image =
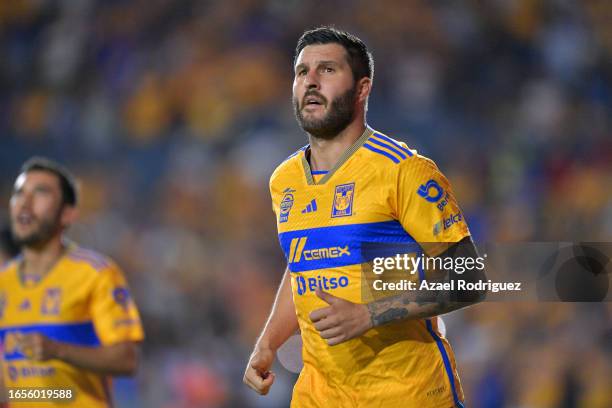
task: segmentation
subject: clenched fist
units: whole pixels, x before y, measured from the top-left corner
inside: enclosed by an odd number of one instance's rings
[[[247,365],[243,379],[243,382],[258,393],[262,395],[266,395],[273,383],[276,375],[270,371],[275,355],[274,351],[268,348],[261,348],[256,346],[256,347],[251,356]]]

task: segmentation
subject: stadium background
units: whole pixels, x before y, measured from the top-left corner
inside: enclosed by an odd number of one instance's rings
[[[125,270],[142,313],[147,334],[142,366],[136,379],[116,381],[118,407],[286,407],[295,377],[277,366],[279,376],[269,397],[259,397],[241,384],[243,370],[254,340],[266,317],[284,267],[268,196],[267,179],[276,165],[305,142],[291,112],[292,51],[302,30],[329,23],[359,34],[372,49],[377,64],[370,106],[368,123],[433,158],[450,179],[477,241],[608,240],[612,237],[611,167],[612,157],[612,3],[605,0],[571,1],[504,0],[488,1],[301,1],[297,0],[183,1],[10,0],[0,2],[0,193],[0,218],[6,223],[6,206],[19,165],[32,154],[48,155],[67,164],[83,181],[82,221],[70,231],[72,237],[115,258]],[[485,304],[447,316],[446,320],[470,407],[612,407],[612,309],[609,304],[515,304]]]

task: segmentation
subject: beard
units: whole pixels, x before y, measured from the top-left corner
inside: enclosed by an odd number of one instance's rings
[[[36,247],[41,246],[48,242],[51,238],[61,230],[60,220],[61,216],[61,207],[57,213],[50,217],[43,219],[37,219],[38,227],[25,235],[19,235],[16,231],[15,224],[17,221],[13,220],[11,227],[11,234],[15,244],[20,247]]]
[[[294,96],[293,101],[294,114],[300,126],[304,131],[317,138],[330,140],[335,137],[350,124],[354,117],[355,109],[356,87],[354,86],[343,94],[333,99],[330,105],[329,111],[322,119],[310,119],[304,117],[298,100]],[[326,100],[323,96],[315,92],[307,92],[305,96],[310,95],[316,95],[325,102]]]

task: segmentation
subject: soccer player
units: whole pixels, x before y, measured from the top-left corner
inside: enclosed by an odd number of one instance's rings
[[[10,218],[13,238],[22,250],[21,255],[6,265],[0,273],[0,339],[3,351],[3,378],[11,406],[78,407],[110,407],[112,403],[110,392],[110,375],[133,375],[138,363],[139,344],[144,338],[138,311],[132,299],[123,275],[118,266],[105,256],[63,239],[64,230],[74,222],[77,215],[77,190],[73,176],[61,165],[45,158],[32,158],[24,164],[15,182],[10,204]],[[26,392],[38,388],[36,394]]]
[[[244,375],[244,382],[260,394],[267,394],[276,377],[270,370],[276,351],[299,326],[303,342],[303,367],[292,394],[292,407],[462,407],[464,399],[451,346],[438,330],[437,316],[480,301],[485,294],[478,291],[446,292],[441,290],[416,298],[414,292],[406,291],[379,298],[365,296],[369,284],[364,267],[366,244],[417,244],[428,257],[454,258],[478,257],[468,227],[447,180],[432,161],[398,141],[370,128],[366,123],[367,100],[372,87],[373,59],[363,42],[351,34],[333,28],[324,27],[304,32],[297,44],[294,63],[293,104],[297,121],[308,136],[309,144],[280,164],[271,177],[270,187],[281,245],[288,263],[269,318],[255,346]],[[485,276],[483,272],[463,274],[471,280]],[[424,270],[419,270],[419,279],[425,279]],[[451,281],[450,273],[441,280]]]

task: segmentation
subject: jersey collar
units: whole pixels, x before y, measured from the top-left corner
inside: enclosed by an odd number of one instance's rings
[[[318,183],[315,183],[309,163],[307,159],[307,155],[310,149],[309,144],[304,150],[301,156],[303,168],[308,185],[318,185],[325,184],[342,165],[366,142],[373,133],[373,129],[366,125],[366,128],[363,133],[340,157],[334,166],[320,179]]]

